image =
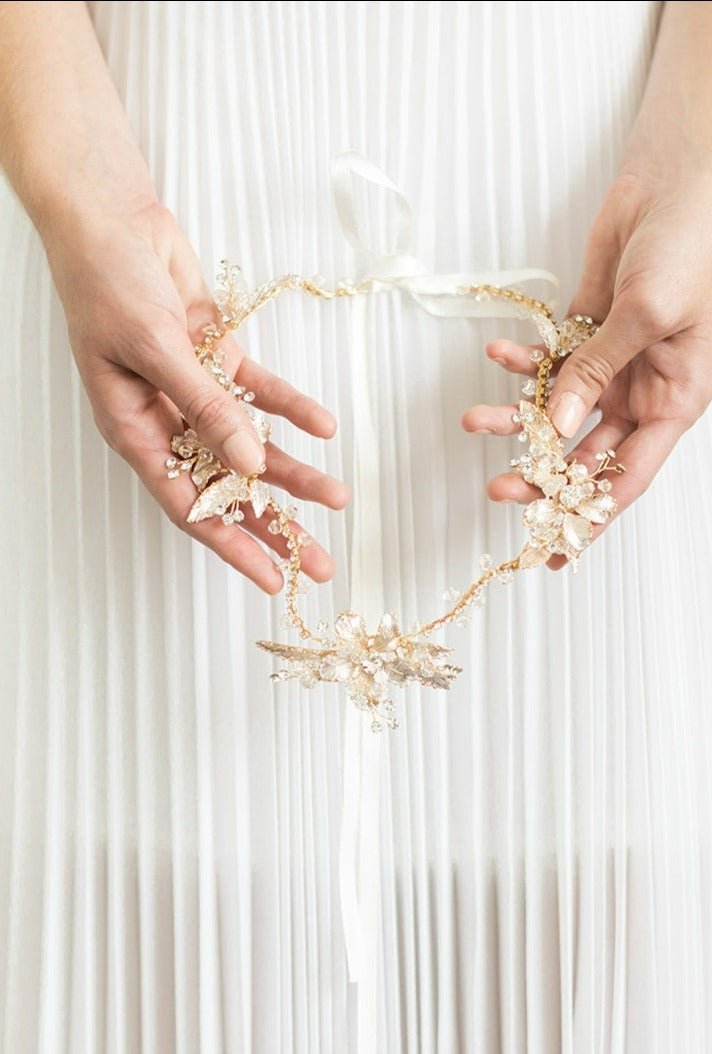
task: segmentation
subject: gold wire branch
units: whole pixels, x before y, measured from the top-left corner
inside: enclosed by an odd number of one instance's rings
[[[257,646],[284,660],[285,665],[271,676],[275,680],[297,679],[306,689],[324,681],[340,684],[354,703],[371,715],[372,728],[397,727],[389,688],[413,682],[447,690],[461,670],[449,662],[450,648],[430,641],[432,634],[450,624],[465,625],[472,607],[482,605],[491,581],[510,582],[518,571],[544,564],[554,555],[564,555],[575,569],[579,556],[592,539],[594,525],[606,522],[617,509],[607,474],[624,471],[611,449],[597,455],[598,466],[594,471],[564,454],[563,443],[546,412],[553,366],[592,335],[598,327],[589,316],[575,315],[557,323],[549,306],[512,288],[486,284],[463,286],[458,293],[477,299],[505,300],[518,306],[521,315],[535,325],[544,343],[530,352],[537,376],[525,382],[514,420],[522,426],[518,437],[528,445],[524,454],[509,463],[526,481],[539,488],[542,496],[528,505],[523,516],[528,538],[519,555],[493,566],[487,555],[480,560],[481,572],[461,594],[449,589],[447,611],[430,621],[403,631],[393,613],[384,614],[375,630],[369,632],[361,615],[348,609],[337,615],[332,625],[321,621],[314,631],[306,622],[298,606],[303,587],[301,551],[311,540],[293,524],[297,508],[278,504],[258,474],[244,478],[225,467],[188,427],[171,441],[173,454],[166,463],[171,478],[188,471],[199,493],[187,519],[192,522],[219,515],[226,524],[243,520],[241,505],[250,504],[256,516],[270,514],[269,532],[284,539],[288,555],[283,565],[286,578],[286,622],[300,634],[300,646],[260,640]],[[258,311],[285,291],[298,291],[324,301],[370,293],[371,282],[342,282],[330,288],[320,276],[307,279],[291,273],[249,291],[244,287],[239,269],[223,261],[219,272],[216,299],[223,325],[209,325],[195,351],[197,359],[218,383],[245,406],[263,443],[269,438],[269,425],[252,405],[255,396],[226,374],[219,342],[226,333],[237,329]]]

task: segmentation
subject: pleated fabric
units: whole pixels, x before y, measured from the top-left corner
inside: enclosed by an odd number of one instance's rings
[[[348,981],[339,900],[338,862],[346,705],[331,689],[272,688],[256,638],[284,639],[280,607],[173,528],[94,429],[38,238],[5,187],[0,198],[0,300],[5,336],[0,393],[5,498],[0,566],[0,1036],[6,1053],[325,1054],[356,1051],[357,998]],[[401,728],[382,741],[377,1029],[377,1054],[661,1054],[712,1051],[711,709],[708,676],[712,621],[709,466],[712,421],[707,413],[682,440],[648,492],[586,555],[578,575],[535,572],[495,589],[469,628],[448,635],[465,670],[449,694],[409,688],[399,703]],[[91,7],[102,48],[164,202],[177,214],[210,275],[225,254],[241,264],[251,284],[291,270],[343,278],[356,264],[331,211],[327,166],[334,151],[359,149],[400,184],[414,207],[419,256],[435,271],[540,266],[562,277],[564,308],[578,281],[586,233],[619,161],[645,83],[660,11],[655,3],[420,3],[96,3]],[[372,418],[380,443],[379,488],[360,497],[381,519],[382,598],[406,621],[436,614],[445,589],[469,583],[479,554],[514,555],[523,537],[519,510],[487,503],[483,483],[516,453],[512,441],[463,435],[458,422],[465,405],[514,400],[517,384],[484,358],[481,346],[495,334],[530,337],[522,323],[437,321],[395,293],[380,296],[367,315]],[[276,422],[277,437],[296,455],[351,480],[357,430],[349,340],[352,306],[284,298],[251,322],[243,338],[252,355],[335,410],[341,424],[336,439],[323,444]],[[306,599],[310,619],[327,618],[348,605],[354,514],[306,508],[303,519],[337,558],[337,576]],[[374,195],[361,202],[375,242],[393,236],[387,199]]]

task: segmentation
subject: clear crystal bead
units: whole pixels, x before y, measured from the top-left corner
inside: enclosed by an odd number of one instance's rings
[[[170,471],[167,473],[169,479],[173,479],[178,477],[180,473],[178,469],[174,469]]]
[[[273,535],[281,534],[281,527],[278,519],[273,519],[268,525],[268,532]]]
[[[168,457],[165,462],[166,467],[170,469],[175,468],[178,463],[176,457]]]

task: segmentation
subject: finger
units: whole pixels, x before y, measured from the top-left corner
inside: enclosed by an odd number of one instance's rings
[[[501,473],[489,480],[486,486],[487,496],[492,500],[504,503],[516,503],[527,504],[536,499],[541,497],[541,491],[533,485],[527,483],[518,473]]]
[[[593,336],[564,359],[556,378],[548,403],[549,415],[562,436],[569,437],[575,435],[603,392],[614,378],[636,354],[673,333],[675,327],[669,328],[656,316],[650,305],[633,298],[632,293],[621,296],[600,328]]]
[[[239,383],[255,392],[254,406],[265,412],[281,416],[309,434],[322,438],[330,438],[335,434],[337,427],[336,419],[326,408],[285,381],[251,359],[246,357],[240,365],[239,374]]]
[[[585,464],[589,470],[596,469],[596,454],[603,451],[610,450],[618,451],[619,446],[634,432],[636,425],[628,419],[609,414],[593,427],[567,456]]]
[[[684,426],[678,420],[656,420],[640,425],[617,447],[617,460],[626,468],[624,473],[611,477],[612,486],[611,493],[616,502],[616,511],[604,525],[594,525],[592,536],[594,540],[626,509],[645,492],[684,431]],[[557,556],[548,563],[556,571],[567,564],[565,558]]]
[[[271,442],[266,445],[266,459],[267,469],[262,478],[266,482],[280,487],[299,500],[313,501],[336,510],[343,509],[349,500],[349,491],[345,484],[311,466],[299,461],[287,454],[277,446]]]
[[[324,582],[329,580],[333,577],[334,569],[334,562],[330,554],[316,541],[312,539],[300,551],[301,566],[304,573],[317,582]],[[245,512],[244,527],[257,538],[268,545],[283,558],[289,558],[290,552],[287,546],[287,540],[280,534],[276,535],[270,534],[268,527],[270,520],[265,515],[257,519],[247,506]],[[304,529],[296,522],[290,520],[293,533],[297,535],[304,533]]]
[[[660,419],[642,424],[617,448],[617,460],[625,467],[625,472],[619,476],[612,478],[613,486],[612,493],[617,502],[616,517],[645,492],[685,430],[684,425],[677,419]]]
[[[531,351],[535,348],[544,349],[544,345],[523,345],[504,339],[497,339],[485,345],[485,352],[490,359],[511,372],[527,376],[536,376],[536,364],[530,359]]]
[[[586,464],[590,471],[596,467],[596,454],[607,449],[616,449],[633,431],[635,426],[627,419],[611,416],[600,421],[567,456]],[[528,503],[542,496],[539,488],[529,484],[517,473],[510,472],[500,474],[492,478],[487,485],[487,494],[492,500],[504,502]]]
[[[187,516],[197,496],[195,488],[191,481],[182,475],[172,481],[166,477],[162,464],[152,453],[147,457],[144,451],[137,450],[134,455],[127,458],[150,492],[175,524],[195,539],[208,547],[226,562],[270,595],[278,594],[283,584],[283,576],[273,560],[253,537],[234,525],[224,525],[218,517],[192,524],[187,524]]]
[[[253,538],[236,528],[226,526],[217,518],[193,524],[187,524],[187,515],[197,496],[194,484],[182,475],[174,479],[167,478],[165,463],[171,436],[182,431],[181,416],[167,398],[150,391],[146,382],[121,370],[114,370],[105,391],[102,385],[94,385],[93,395],[102,400],[102,413],[96,416],[102,432],[138,475],[148,490],[175,524],[203,544],[269,594],[278,593],[283,583],[282,575],[272,559]],[[112,423],[107,427],[107,418],[123,418],[121,428]],[[135,412],[129,413],[127,409],[130,404],[135,404]],[[112,397],[116,404],[112,413]],[[136,403],[137,390],[140,398]]]
[[[142,355],[136,367],[137,371],[171,399],[190,426],[221,461],[241,474],[248,475],[256,473],[264,460],[264,448],[243,406],[214,381],[198,362],[187,334],[177,322],[174,328],[167,327],[163,334],[154,334],[156,344],[152,353]]]
[[[270,595],[274,595],[280,591],[284,582],[282,574],[273,560],[253,537],[235,525],[224,525],[218,517],[190,525],[185,524],[187,515],[196,497],[195,489],[189,480],[179,478],[167,482],[176,486],[173,494],[157,480],[154,495],[174,522],[191,536],[209,548],[230,565]]]
[[[465,431],[483,434],[492,434],[503,436],[514,434],[521,431],[521,424],[512,420],[519,407],[515,404],[504,406],[495,406],[480,404],[469,408],[462,414],[461,423]]]
[[[601,420],[582,440],[570,453],[569,457],[585,464],[590,472],[596,468],[596,454],[602,451],[611,450],[617,451],[620,446],[635,429],[634,423],[629,420],[611,415]],[[560,555],[554,555],[546,564],[552,570],[559,570],[568,564],[567,559]],[[593,525],[592,539],[596,538],[604,527],[597,525]]]

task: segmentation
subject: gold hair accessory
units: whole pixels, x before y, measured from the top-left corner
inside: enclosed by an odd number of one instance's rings
[[[624,471],[611,449],[597,454],[595,472],[565,455],[562,440],[546,413],[552,366],[591,336],[598,327],[589,316],[575,315],[557,324],[548,305],[513,288],[484,283],[457,287],[453,294],[480,300],[507,301],[517,314],[535,324],[545,346],[530,353],[538,373],[524,383],[514,420],[522,426],[518,436],[526,450],[509,465],[543,493],[526,507],[523,518],[528,537],[518,556],[495,565],[485,555],[480,562],[481,573],[462,593],[447,591],[448,610],[431,621],[402,629],[395,615],[386,612],[374,630],[368,630],[362,615],[348,609],[338,614],[331,626],[321,621],[313,631],[300,613],[298,597],[303,590],[300,552],[310,539],[293,525],[296,508],[278,504],[258,474],[244,478],[223,465],[190,429],[171,440],[172,456],[165,462],[171,479],[187,471],[200,494],[188,514],[189,523],[219,515],[226,524],[242,521],[241,505],[249,504],[256,516],[270,515],[269,532],[284,537],[289,554],[286,564],[286,623],[297,630],[303,643],[298,646],[269,641],[257,641],[259,647],[285,661],[284,667],[272,675],[274,681],[298,679],[305,689],[324,681],[338,683],[357,707],[370,713],[372,730],[398,726],[389,689],[412,682],[438,689],[448,689],[462,669],[448,661],[452,649],[429,640],[436,631],[449,624],[466,625],[472,608],[482,605],[491,581],[510,582],[518,571],[541,565],[559,553],[576,568],[581,553],[590,544],[594,524],[604,524],[616,510],[608,474]],[[329,289],[321,278],[307,279],[291,274],[246,291],[238,269],[223,262],[218,278],[217,301],[223,326],[209,325],[194,352],[205,369],[228,392],[244,404],[263,443],[267,441],[270,427],[252,405],[255,395],[235,383],[223,369],[219,340],[284,291],[299,291],[323,300],[365,295],[373,291],[373,282],[343,282]]]

